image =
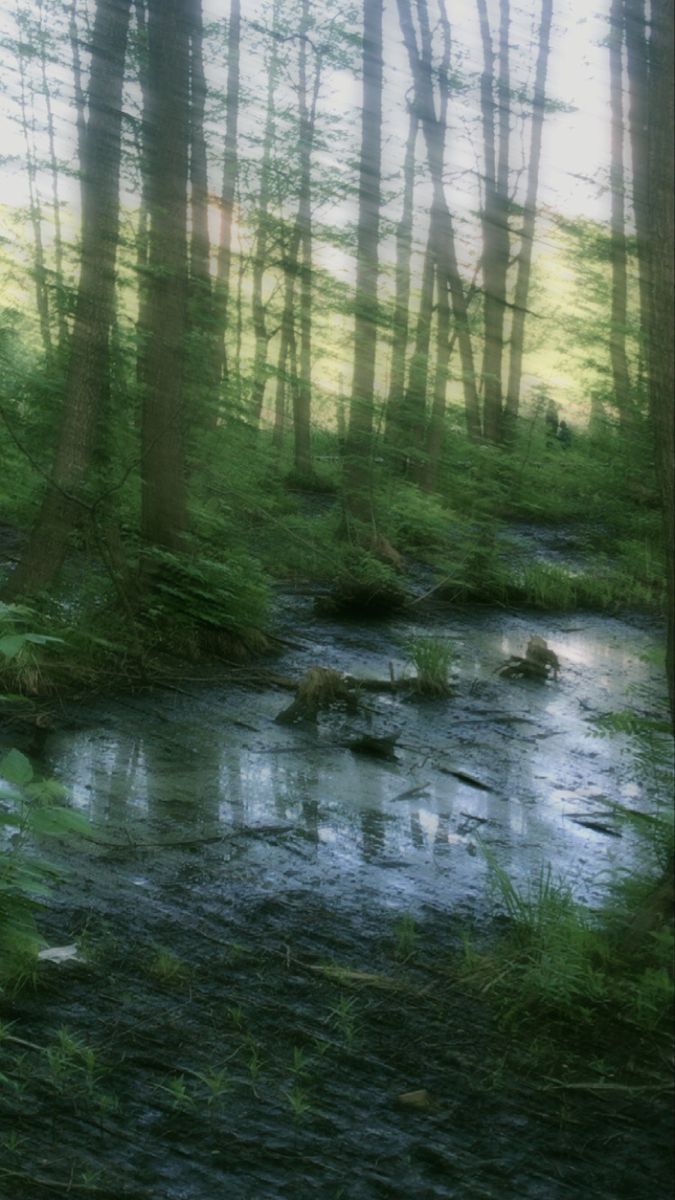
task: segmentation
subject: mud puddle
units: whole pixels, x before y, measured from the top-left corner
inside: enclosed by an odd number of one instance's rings
[[[39,989],[6,1015],[15,1020],[9,1051],[32,1065],[31,1083],[0,1108],[0,1119],[17,1132],[0,1176],[0,1194],[23,1200],[52,1192],[175,1200],[436,1197],[557,1200],[569,1196],[608,1199],[665,1195],[664,1104],[658,1089],[587,1094],[515,1064],[491,1014],[456,991],[448,964],[468,921],[495,916],[483,845],[522,887],[548,862],[588,904],[601,902],[609,873],[632,867],[643,850],[624,809],[654,813],[671,800],[666,769],[641,757],[629,735],[599,736],[598,715],[625,710],[661,716],[664,690],[652,630],[618,620],[571,617],[545,621],[508,614],[484,614],[369,627],[327,624],[296,599],[287,609],[288,634],[296,643],[272,669],[297,678],[314,663],[378,679],[406,671],[406,645],[414,635],[447,637],[456,648],[455,696],[426,702],[364,691],[359,715],[334,714],[314,727],[281,727],[273,719],[289,700],[278,688],[188,685],[105,702],[71,714],[73,728],[48,737],[44,767],[66,784],[73,803],[91,818],[96,842],[71,854],[46,924],[51,943],[78,941],[83,962],[44,970]],[[535,632],[544,636],[562,660],[560,680],[544,685],[500,679],[493,670]],[[391,762],[354,754],[343,743],[361,733],[399,736]]]

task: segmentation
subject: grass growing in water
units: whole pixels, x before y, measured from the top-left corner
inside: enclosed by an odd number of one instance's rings
[[[417,672],[413,684],[415,690],[422,695],[432,697],[446,696],[450,691],[449,671],[455,657],[454,647],[446,640],[437,638],[420,636],[412,640],[407,646],[408,660]]]

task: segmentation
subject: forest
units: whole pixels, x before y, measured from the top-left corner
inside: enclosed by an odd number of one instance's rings
[[[0,1046],[0,1200],[72,1194],[121,1200],[384,1200],[408,1195],[453,1200],[657,1200],[671,1194],[675,665],[674,36],[671,0],[488,0],[0,0]]]

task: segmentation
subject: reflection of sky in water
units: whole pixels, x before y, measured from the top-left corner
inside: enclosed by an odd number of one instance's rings
[[[446,701],[425,704],[368,694],[366,715],[335,726],[322,721],[318,731],[275,726],[272,718],[287,702],[285,694],[270,692],[168,696],[162,693],[108,705],[87,731],[52,736],[48,764],[68,787],[73,803],[107,828],[106,835],[153,840],[259,825],[290,824],[287,840],[245,846],[252,873],[265,864],[265,879],[273,878],[276,867],[297,885],[352,887],[354,872],[380,892],[448,903],[479,891],[486,872],[475,843],[482,841],[517,879],[531,878],[548,860],[585,895],[595,894],[593,884],[613,863],[630,863],[636,851],[636,833],[627,825],[615,839],[575,823],[574,816],[614,823],[613,802],[649,811],[665,799],[654,780],[641,778],[627,736],[595,737],[588,719],[595,713],[630,708],[629,694],[637,688],[659,699],[665,691],[659,667],[644,661],[650,635],[620,622],[570,616],[553,632],[538,619],[463,617],[424,633],[452,634],[458,646],[458,694]],[[338,631],[323,660],[356,674],[387,677],[389,660],[404,663],[400,645],[411,629],[373,633],[355,649],[354,633]],[[494,669],[508,654],[521,653],[531,632],[541,632],[560,656],[562,669],[559,684],[512,683],[495,677]],[[371,731],[400,729],[399,761],[392,763],[357,756],[340,746],[341,734],[355,725]],[[318,659],[308,653],[302,663],[286,662],[283,669],[296,674]],[[472,776],[492,790],[479,790],[451,774],[454,769]],[[244,730],[229,719],[235,712],[255,729]]]

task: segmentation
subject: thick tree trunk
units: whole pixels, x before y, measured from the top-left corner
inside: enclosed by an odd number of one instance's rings
[[[627,259],[625,225],[624,125],[622,81],[623,9],[622,0],[612,0],[609,21],[610,96],[611,118],[611,153],[610,176],[611,200],[611,261],[612,277],[611,300],[610,357],[615,403],[623,426],[626,422],[630,393],[629,367],[626,346],[627,298]]]
[[[674,411],[675,377],[674,346],[673,342],[675,281],[674,258],[675,238],[672,188],[675,171],[674,150],[675,141],[674,88],[674,25],[672,0],[652,0],[652,34],[650,52],[648,182],[649,230],[650,234],[648,246],[649,284],[647,359],[651,406],[655,421],[657,468],[663,497],[667,574],[667,675],[673,721],[675,726],[675,457]]]
[[[543,127],[545,112],[545,93],[552,18],[553,0],[542,0],[542,11],[539,35],[539,43],[534,88],[531,138],[520,250],[518,255],[511,332],[509,369],[506,404],[507,423],[511,428],[518,416],[523,362],[526,312],[529,293],[532,257],[534,241]]]
[[[412,236],[415,171],[415,150],[419,123],[415,112],[411,107],[403,173],[404,187],[401,217],[396,230],[395,302],[394,303],[390,383],[386,410],[385,443],[389,448],[396,466],[404,448],[401,421],[404,400],[406,360],[408,346],[411,275]]]
[[[371,491],[371,447],[373,424],[375,369],[377,344],[379,240],[381,196],[381,142],[383,69],[382,48],[383,0],[363,0],[363,88],[357,246],[353,380],[343,478],[345,514],[348,534],[353,532],[353,522],[370,525],[375,538]]]
[[[142,481],[141,529],[144,542],[169,549],[178,549],[187,524],[184,470],[183,392],[187,321],[187,199],[189,127],[189,66],[188,13],[186,0],[148,0],[148,110],[146,116],[148,202],[150,223],[147,306],[148,334],[143,350]]]
[[[114,313],[115,265],[118,240],[122,89],[131,0],[99,0],[92,32],[88,119],[82,142],[82,243],[80,275],[65,387],[62,421],[53,470],[53,485],[49,488],[25,553],[10,583],[11,594],[35,592],[51,583],[61,569],[70,532],[87,509],[83,493],[89,478],[102,404],[109,387],[109,336]]]
[[[629,93],[629,121],[632,167],[632,189],[638,260],[642,345],[641,359],[644,359],[649,299],[649,241],[650,235],[648,189],[648,49],[646,31],[645,0],[624,0],[624,13]]]

